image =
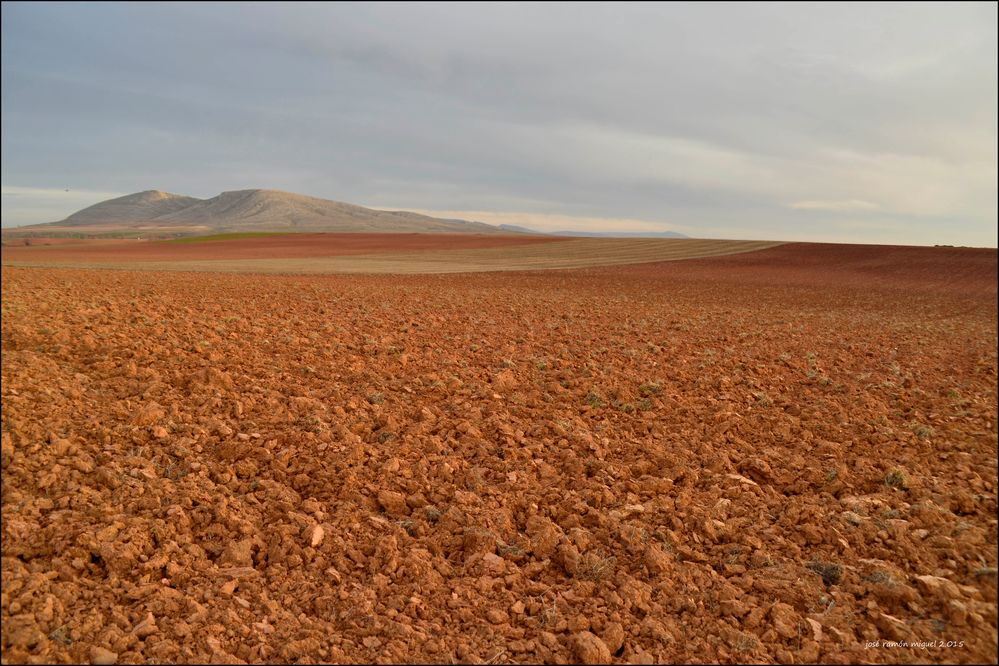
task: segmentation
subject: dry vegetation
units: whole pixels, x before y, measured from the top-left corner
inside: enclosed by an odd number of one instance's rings
[[[4,662],[515,662],[996,662],[997,332],[996,252],[784,245],[758,252],[700,260],[551,272],[391,276],[284,276],[3,268],[2,643]]]

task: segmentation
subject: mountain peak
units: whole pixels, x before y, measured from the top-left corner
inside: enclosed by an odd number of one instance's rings
[[[199,200],[194,198],[156,190],[148,190],[105,201],[83,209],[66,218],[62,223],[71,226],[84,226],[94,224],[116,224],[144,220],[171,213],[191,205]]]
[[[184,199],[191,198],[167,192],[153,189],[154,190],[146,190],[121,198],[126,198],[130,197],[147,201],[156,201],[161,200],[182,198]]]

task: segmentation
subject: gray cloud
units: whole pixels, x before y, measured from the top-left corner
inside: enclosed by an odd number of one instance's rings
[[[3,4],[2,183],[7,186],[129,192],[154,187],[200,196],[243,187],[274,187],[375,206],[629,219],[685,227],[693,235],[996,245],[996,5],[986,4],[745,5],[741,4],[70,4]]]

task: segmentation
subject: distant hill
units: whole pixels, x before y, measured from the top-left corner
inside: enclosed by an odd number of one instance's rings
[[[142,220],[151,220],[164,215],[175,213],[201,201],[195,198],[153,190],[149,190],[101,202],[78,211],[60,222],[52,223],[66,226],[77,227],[99,224],[121,223]]]
[[[480,222],[436,218],[404,211],[382,211],[345,203],[275,190],[252,189],[224,192],[210,199],[201,199],[153,190],[141,192],[101,202],[77,212],[62,221],[3,230],[5,234],[72,233],[77,234],[140,231],[144,233],[210,233],[256,231],[359,232],[398,233],[468,233],[507,234],[516,232]]]
[[[539,231],[516,225],[506,224],[500,224],[497,228],[513,233],[538,234],[542,234],[545,232],[539,232]],[[556,233],[551,235],[557,235]]]
[[[173,236],[199,234],[284,231],[319,232],[527,234],[573,237],[636,238],[688,238],[678,232],[607,232],[573,231],[543,232],[521,226],[508,224],[494,225],[476,221],[437,218],[412,212],[378,210],[346,203],[275,190],[250,189],[224,192],[207,200],[155,190],[144,191],[101,202],[80,210],[61,221],[3,229],[3,237],[60,236]]]

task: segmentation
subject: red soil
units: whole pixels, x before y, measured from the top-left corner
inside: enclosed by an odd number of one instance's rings
[[[463,275],[303,277],[2,267],[2,647],[4,663],[43,662],[679,663],[995,663],[997,658],[997,324],[995,251],[904,248],[875,249],[801,244],[745,255],[645,266]]]
[[[852,287],[875,289],[906,289],[983,296],[997,294],[997,250],[988,248],[926,247],[804,243],[789,243],[760,251],[711,258],[591,270],[644,278],[663,278],[671,276],[712,282],[811,288]]]
[[[108,263],[131,261],[171,261],[219,259],[304,258],[430,250],[487,248],[551,242],[566,239],[549,237],[453,234],[317,233],[313,234],[291,234],[231,240],[180,243],[140,240],[96,240],[70,245],[44,245],[34,239],[31,246],[11,245],[2,247],[2,260],[13,261]]]

